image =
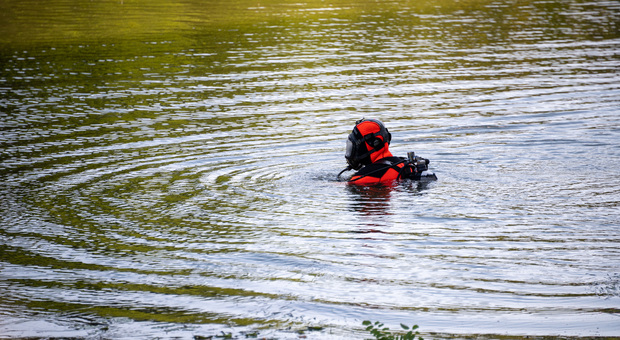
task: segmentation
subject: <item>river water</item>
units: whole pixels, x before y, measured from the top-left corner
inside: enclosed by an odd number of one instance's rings
[[[615,1],[370,1],[358,0],[285,2],[263,1],[44,1],[27,0],[1,2],[0,83],[0,337],[187,338],[212,336],[347,339],[368,337],[363,320],[381,321],[394,330],[417,323],[426,338],[552,336],[620,336],[620,4]],[[409,151],[430,159],[437,182],[402,182],[388,187],[355,187],[335,178],[345,166],[344,145],[355,121],[363,117],[381,119],[393,135],[391,152],[402,157]]]

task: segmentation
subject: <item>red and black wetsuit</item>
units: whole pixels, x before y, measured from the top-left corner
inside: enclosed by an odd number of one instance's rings
[[[421,171],[414,166],[405,158],[390,156],[376,161],[365,166],[353,175],[349,181],[349,182],[361,185],[376,184],[382,183],[385,184],[401,179],[420,179]]]
[[[384,183],[388,183],[400,179],[409,179],[420,180],[423,172],[427,170],[428,160],[418,157],[414,157],[414,153],[408,153],[408,158],[394,157],[389,150],[389,146],[391,139],[391,135],[380,121],[372,119],[363,119],[356,122],[356,125],[347,140],[347,149],[345,156],[349,165],[349,167],[342,172],[352,169],[359,169],[348,182],[363,185]]]

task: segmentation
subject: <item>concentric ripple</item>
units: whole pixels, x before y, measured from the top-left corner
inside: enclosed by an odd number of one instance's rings
[[[222,5],[185,1],[172,5],[156,2],[141,7],[135,2],[73,6],[54,0],[41,13],[31,1],[0,5],[9,18],[0,28],[11,33],[0,40],[0,337],[144,338],[214,336],[293,338],[364,338],[362,320],[380,320],[396,330],[399,324],[419,324],[426,337],[501,336],[617,336],[619,305],[620,145],[619,6],[613,2],[523,1],[511,4],[485,1],[428,3],[343,1],[259,5],[241,0]],[[434,182],[406,182],[380,187],[353,187],[335,176],[345,167],[344,142],[356,119],[373,116],[384,121],[394,137],[390,149],[400,157],[410,150],[429,159],[440,180]],[[97,33],[87,23],[99,23]]]

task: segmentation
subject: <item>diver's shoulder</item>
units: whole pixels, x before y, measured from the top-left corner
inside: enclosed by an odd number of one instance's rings
[[[368,164],[364,166],[356,172],[353,176],[364,176],[369,174],[373,174],[382,173],[381,170],[384,172],[391,167],[396,164],[402,163],[406,159],[401,157],[389,156],[390,157],[385,157],[375,161],[375,162]]]

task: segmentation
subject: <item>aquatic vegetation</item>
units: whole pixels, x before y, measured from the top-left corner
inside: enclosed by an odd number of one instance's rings
[[[384,324],[378,321],[377,320],[374,324],[370,321],[367,320],[363,322],[363,325],[367,326],[366,329],[368,331],[378,340],[412,340],[416,339],[416,335],[419,340],[423,340],[423,338],[419,336],[419,332],[415,330],[419,327],[416,324],[411,327],[406,326],[408,325],[401,324],[401,328],[408,333],[400,334],[390,331],[388,327],[384,327]]]

